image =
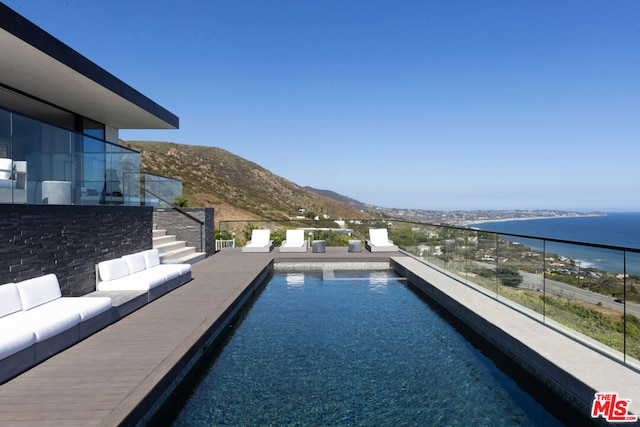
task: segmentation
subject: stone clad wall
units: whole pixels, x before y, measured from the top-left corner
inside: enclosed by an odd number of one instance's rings
[[[20,281],[52,273],[56,274],[64,296],[79,296],[95,291],[95,265],[99,262],[150,248],[152,243],[153,208],[147,207],[105,206],[0,205],[0,284]]]
[[[214,208],[180,208],[180,210],[203,222],[204,226],[178,211],[170,208],[165,209],[159,208],[154,211],[154,223],[158,229],[166,230],[168,235],[175,235],[179,241],[186,241],[187,246],[195,247],[198,252],[206,252],[207,256],[213,255],[215,251],[214,244]]]

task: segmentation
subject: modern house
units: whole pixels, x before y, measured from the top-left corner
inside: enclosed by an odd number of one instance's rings
[[[142,182],[139,153],[118,144],[119,129],[176,129],[180,126],[178,117],[114,76],[0,2],[0,203],[23,204],[97,205],[104,204],[136,205],[147,204],[155,205],[159,199],[145,195]]]
[[[170,209],[174,198],[183,194],[180,180],[140,173],[140,153],[119,144],[119,129],[178,129],[179,118],[0,2],[0,240],[0,271],[5,282],[20,281],[53,272],[58,278],[64,296],[84,295],[95,290],[95,266],[101,261],[152,248],[154,244],[154,226],[166,230],[190,250],[213,253],[213,210],[206,207],[188,215],[184,210]]]

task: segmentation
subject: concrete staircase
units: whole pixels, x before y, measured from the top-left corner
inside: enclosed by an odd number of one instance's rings
[[[174,263],[184,263],[193,264],[206,258],[206,253],[202,252],[196,252],[196,248],[186,246],[186,241],[178,241],[176,236],[172,235],[168,235],[166,230],[156,229],[154,226],[153,235],[153,248],[158,250],[161,262],[169,264]]]

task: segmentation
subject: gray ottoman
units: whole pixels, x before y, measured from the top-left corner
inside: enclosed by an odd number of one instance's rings
[[[348,252],[358,252],[356,253],[362,252],[362,242],[359,240],[349,240],[348,247]]]
[[[312,244],[312,253],[325,253],[326,244],[325,240],[314,240]]]

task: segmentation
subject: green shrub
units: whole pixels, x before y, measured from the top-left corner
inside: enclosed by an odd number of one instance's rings
[[[513,287],[517,287],[523,282],[523,278],[520,274],[516,268],[509,266],[498,266],[496,269],[496,273],[503,285]]]

